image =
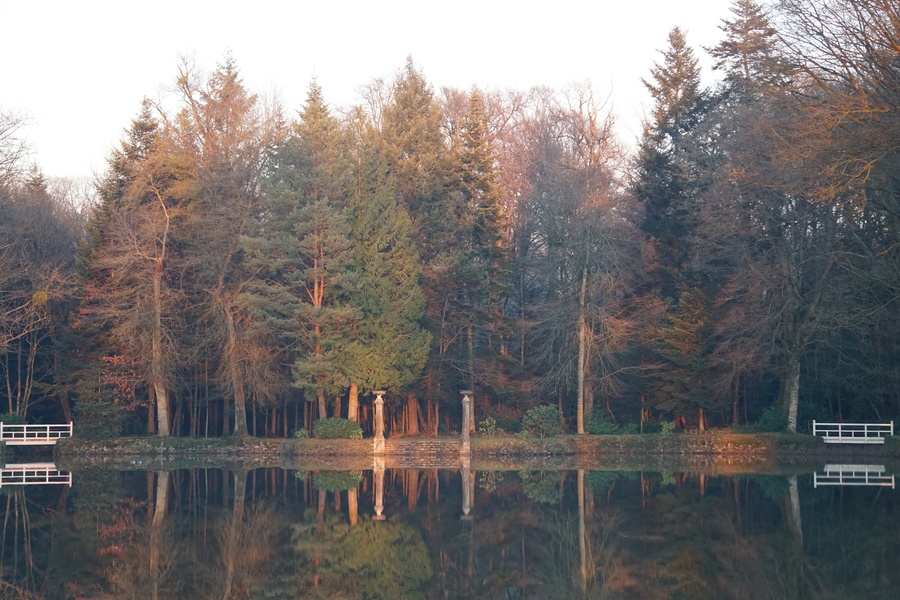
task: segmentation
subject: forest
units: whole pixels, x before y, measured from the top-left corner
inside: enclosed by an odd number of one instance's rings
[[[586,84],[563,90],[434,89],[411,56],[390,81],[377,79],[363,86],[359,106],[333,108],[315,80],[302,107],[282,107],[246,88],[236,59],[228,55],[211,73],[186,60],[177,65],[170,95],[141,101],[118,146],[109,152],[107,170],[88,186],[44,177],[22,141],[23,117],[9,109],[0,113],[0,408],[6,422],[73,422],[81,435],[289,436],[323,418],[340,417],[370,426],[372,391],[383,388],[390,435],[436,435],[461,429],[460,390],[475,390],[474,415],[511,431],[527,409],[556,406],[568,433],[582,433],[591,419],[627,430],[750,428],[761,421],[792,431],[807,431],[810,420],[885,421],[900,411],[900,5],[892,0],[734,0],[715,47],[691,48],[682,29],[673,28],[642,80],[653,99],[634,149],[615,135],[615,118],[601,92]],[[714,63],[714,82],[702,82],[701,55]]]

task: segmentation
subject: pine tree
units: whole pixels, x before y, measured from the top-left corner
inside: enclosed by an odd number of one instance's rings
[[[698,61],[680,29],[675,27],[669,34],[669,48],[663,52],[663,62],[651,68],[652,82],[643,81],[655,102],[652,117],[645,125],[637,159],[634,194],[645,207],[645,215],[641,228],[650,239],[656,262],[652,269],[662,296],[671,299],[677,298],[677,285],[684,279],[684,269],[690,255],[690,243],[696,207],[691,205],[699,184],[697,179],[701,158],[697,142],[699,129],[707,105],[706,94],[701,88]]]
[[[458,314],[450,314],[450,323],[455,318],[459,320],[456,326],[464,335],[458,337],[465,342],[467,388],[474,389],[476,380],[484,381],[484,376],[476,372],[475,353],[486,354],[489,335],[493,327],[502,325],[502,308],[498,303],[503,254],[501,243],[502,216],[500,206],[501,198],[495,165],[496,159],[489,139],[483,95],[477,90],[473,90],[469,97],[469,104],[461,122],[459,147],[456,152],[460,201],[458,207],[458,232],[459,242],[453,267],[443,281],[457,291]]]
[[[695,312],[696,296],[708,294],[706,275],[693,268],[695,253],[694,242],[700,209],[700,196],[709,182],[709,177],[717,158],[714,143],[716,132],[710,129],[708,119],[710,105],[707,92],[701,88],[699,63],[681,30],[675,27],[668,35],[669,46],[663,53],[663,61],[651,69],[652,81],[643,81],[654,101],[652,117],[645,125],[637,160],[633,193],[645,209],[641,228],[648,239],[649,247],[647,268],[653,287],[652,293],[667,309],[669,322],[674,323]],[[668,383],[656,387],[654,395],[658,408],[667,412],[676,411],[676,417],[683,417],[687,399],[696,398],[697,382],[707,378],[702,365],[683,368],[684,352],[672,351],[672,340],[649,344],[658,352],[656,359]],[[699,426],[704,427],[703,410],[699,414]],[[698,329],[710,336],[710,327]],[[681,302],[689,300],[694,304],[682,306]]]
[[[790,78],[790,70],[788,64],[778,46],[778,32],[771,24],[766,10],[753,0],[735,0],[730,8],[734,18],[724,20],[720,28],[724,32],[725,38],[708,52],[716,60],[714,68],[724,73],[724,88],[729,95],[736,95],[743,101],[749,100],[749,96],[756,95],[771,87],[783,87]]]
[[[374,141],[373,132],[357,122],[358,135],[355,148],[354,187],[349,202],[353,268],[356,288],[351,304],[359,313],[353,341],[344,346],[349,379],[363,391],[383,388],[397,391],[417,380],[425,363],[431,338],[423,326],[425,299],[420,285],[421,269],[419,254],[413,241],[411,220],[398,198],[396,183],[386,159]]]
[[[339,393],[349,385],[343,358],[343,345],[351,339],[350,327],[357,313],[346,303],[353,285],[349,270],[351,254],[345,192],[348,167],[340,123],[329,112],[318,85],[313,82],[298,121],[276,151],[270,173],[263,183],[265,208],[256,225],[256,236],[243,241],[257,274],[247,299],[290,349],[293,386],[306,390],[308,400],[316,399],[319,418],[326,417],[326,397]]]
[[[454,165],[443,128],[441,108],[425,78],[409,58],[392,85],[390,103],[384,108],[380,131],[387,160],[395,180],[400,203],[412,221],[411,233],[422,262],[422,282],[426,304],[426,322],[433,344],[428,367],[426,397],[434,404],[449,397],[448,392],[468,383],[465,346],[460,347],[459,341],[465,339],[465,324],[469,321],[463,313],[461,279],[472,263],[465,260],[464,253],[469,238],[464,221],[467,210],[460,193]]]

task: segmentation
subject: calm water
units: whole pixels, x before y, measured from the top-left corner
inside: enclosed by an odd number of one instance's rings
[[[753,598],[897,598],[900,582],[899,491],[890,487],[821,485],[812,475],[720,477],[676,472],[373,470],[355,472],[203,469],[150,472],[82,470],[72,472],[72,485],[2,485],[0,501],[5,508],[2,533],[0,598],[38,599],[127,598],[195,599],[404,598],[636,598],[734,599]]]

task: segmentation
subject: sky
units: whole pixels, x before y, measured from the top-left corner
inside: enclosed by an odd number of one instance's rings
[[[278,99],[291,115],[301,108],[313,77],[334,110],[361,103],[360,88],[380,77],[391,82],[410,56],[434,89],[526,90],[539,84],[561,91],[573,85],[591,84],[596,97],[608,97],[623,143],[632,145],[640,133],[640,122],[650,108],[650,99],[641,81],[660,58],[671,28],[681,26],[705,69],[705,85],[713,82],[704,48],[720,41],[722,20],[730,17],[730,0],[553,0],[539,2],[496,0],[453,0],[442,2],[398,0],[280,1],[114,0],[0,0],[0,110],[25,116],[29,124],[22,132],[31,150],[31,158],[48,177],[91,177],[104,171],[109,152],[118,145],[144,97],[163,98],[174,82],[181,57],[188,57],[207,73],[231,53],[250,91]]]

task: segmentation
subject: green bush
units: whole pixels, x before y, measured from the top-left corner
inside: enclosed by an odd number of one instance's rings
[[[670,421],[660,421],[660,433],[664,435],[669,435],[673,434],[676,426],[674,421],[668,422]]]
[[[586,420],[585,427],[586,432],[593,435],[614,435],[620,433],[619,426],[607,418],[604,409],[600,407],[595,407],[589,414]]]
[[[328,418],[315,421],[315,433],[316,437],[326,439],[363,439],[363,434],[362,429],[358,423],[349,419],[337,418]]]
[[[306,439],[310,437],[309,431],[305,428],[301,427],[293,432],[293,437],[297,439]]]
[[[639,434],[640,432],[639,424],[635,423],[628,423],[623,425],[622,425],[620,429],[621,433],[630,435]]]
[[[118,437],[122,434],[123,426],[127,416],[124,408],[112,402],[88,401],[81,402],[76,406],[73,436],[91,439],[106,439]]]
[[[544,437],[548,437],[562,434],[563,432],[558,410],[555,406],[549,405],[543,405],[531,409],[525,413],[522,419],[522,432],[533,436]]]
[[[492,417],[488,417],[479,422],[477,430],[480,435],[487,437],[496,437],[504,433],[503,429],[497,425],[496,420]]]
[[[764,411],[758,422],[758,426],[761,431],[768,432],[780,432],[785,430],[788,425],[788,417],[777,404],[773,404]]]
[[[1,422],[7,425],[22,424],[26,424],[26,418],[21,415],[14,413],[0,413],[0,422]]]

